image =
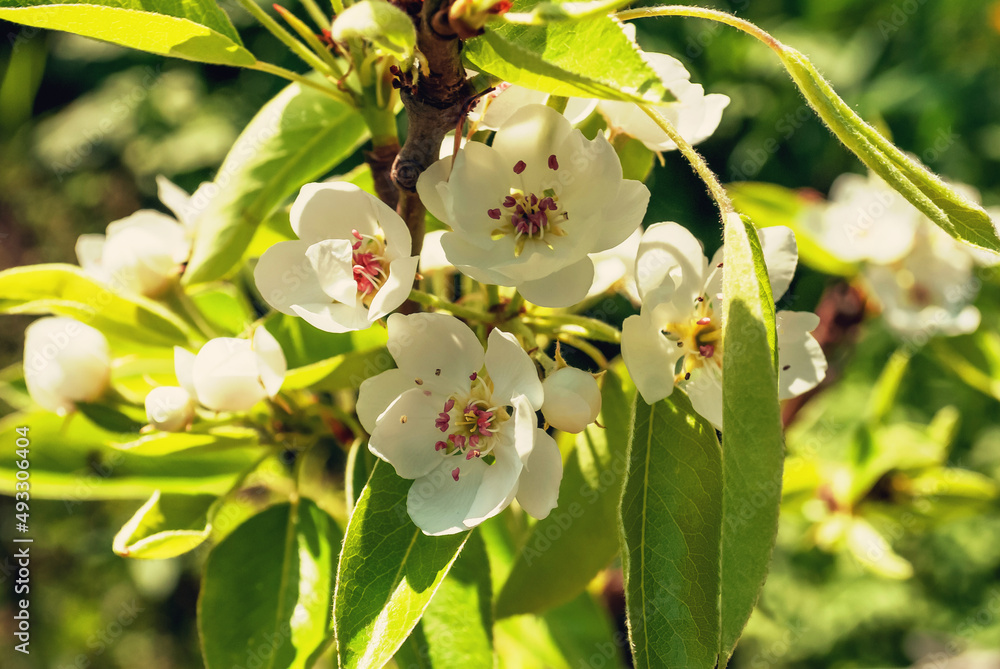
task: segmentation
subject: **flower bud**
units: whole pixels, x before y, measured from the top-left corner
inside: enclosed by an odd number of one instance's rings
[[[33,322],[25,331],[24,374],[27,389],[33,400],[42,408],[63,415],[75,409],[75,402],[97,400],[108,387],[110,375],[110,350],[107,340],[101,332],[74,319],[65,317],[46,317]]]
[[[175,371],[183,386],[189,379],[199,403],[206,408],[216,411],[247,411],[258,402],[268,397],[274,397],[282,385],[287,368],[286,360],[279,344],[265,328],[257,327],[252,339],[218,338],[212,339],[203,346],[196,356],[180,356],[175,358]]]
[[[543,382],[544,400],[542,411],[545,420],[552,426],[565,432],[580,433],[597,418],[601,408],[601,396],[597,381],[592,374],[576,368],[564,367],[553,372]]]
[[[194,416],[194,400],[185,388],[173,386],[161,386],[153,389],[146,397],[145,404],[147,419],[150,425],[156,429],[167,432],[176,432],[183,431],[190,423]]]

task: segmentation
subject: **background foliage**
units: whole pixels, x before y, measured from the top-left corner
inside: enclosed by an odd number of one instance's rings
[[[854,500],[856,513],[891,538],[894,552],[912,564],[913,578],[900,580],[864,568],[852,553],[815,548],[816,515],[789,487],[799,472],[803,490],[814,484],[807,473],[849,468],[858,446],[858,424],[873,402],[871,389],[897,345],[875,319],[861,328],[845,326],[829,355],[837,386],[808,403],[788,437],[791,456],[779,543],[763,598],[732,664],[738,667],[907,667],[924,660],[929,666],[999,666],[996,654],[981,665],[967,664],[966,647],[983,652],[1000,647],[1000,513],[995,500],[972,505],[903,496],[881,474]],[[144,206],[156,207],[154,176],[163,173],[190,191],[213,174],[241,128],[284,83],[261,73],[171,60],[0,22],[0,267],[43,262],[73,262],[74,239]],[[889,129],[896,141],[946,177],[978,187],[987,205],[1000,205],[1000,3],[986,0],[737,0],[712,4],[753,21],[808,55],[861,115]],[[197,553],[169,562],[125,561],[111,553],[112,536],[134,511],[130,505],[87,502],[88,481],[69,502],[34,502],[35,549],[32,665],[15,658],[3,666],[200,667],[195,620],[198,575],[204,558]],[[759,180],[826,193],[834,177],[860,167],[811,113],[772,54],[747,36],[705,21],[663,18],[638,23],[640,43],[680,58],[709,92],[723,92],[733,99],[718,131],[700,148],[725,181]],[[912,476],[935,475],[943,464],[975,470],[1000,482],[1000,431],[996,399],[968,387],[943,365],[935,347],[906,342],[913,355],[888,414],[866,428],[876,444],[913,445],[917,438],[894,427],[898,424],[928,425],[946,407],[958,407],[953,435],[924,435],[941,443],[938,462]],[[514,618],[496,628],[496,639],[512,666],[563,666],[544,656],[543,638],[564,652],[568,666],[613,666],[625,641],[617,631],[625,610],[614,572],[591,593],[539,619]],[[695,231],[711,253],[721,242],[714,207],[681,157],[669,153],[648,183],[653,195],[646,221],[675,220]],[[293,58],[235,7],[225,6],[252,51],[273,63],[294,68]],[[804,269],[778,308],[813,309],[834,278]],[[0,368],[19,358],[24,323],[8,317],[0,337]],[[11,559],[0,544],[0,633],[8,636]],[[1000,288],[986,281],[978,302],[986,331],[995,331],[1000,311]],[[10,536],[10,499],[0,497],[0,536]],[[971,346],[968,337],[940,342],[957,352]],[[504,532],[489,530],[484,538],[502,543]],[[343,471],[343,462],[330,461],[328,471]]]

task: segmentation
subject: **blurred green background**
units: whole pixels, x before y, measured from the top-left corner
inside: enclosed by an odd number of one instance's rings
[[[46,262],[75,262],[73,246],[79,233],[97,232],[140,207],[156,207],[154,176],[164,174],[189,191],[211,176],[241,128],[284,83],[264,74],[162,59],[64,34],[51,34],[0,22],[0,267]],[[914,571],[909,579],[889,578],[864,568],[849,553],[819,550],[810,540],[810,513],[789,502],[769,583],[733,664],[742,668],[888,668],[983,669],[1000,667],[1000,514],[996,500],[918,508],[881,486],[881,478],[857,501]],[[985,205],[1000,205],[1000,2],[981,0],[738,0],[708,4],[749,19],[810,56],[849,103],[940,174],[980,189]],[[2,667],[139,667],[156,669],[200,667],[195,621],[199,555],[167,563],[129,563],[111,553],[111,538],[138,503],[33,502],[32,656],[11,653],[12,500],[0,497],[0,655]],[[756,41],[730,29],[694,19],[664,18],[638,22],[641,45],[679,57],[709,92],[725,93],[733,100],[717,133],[700,148],[725,181],[759,180],[825,193],[837,175],[861,168],[809,111],[770,52]],[[945,407],[956,407],[957,422],[940,450],[940,461],[1000,481],[1000,406],[995,398],[969,387],[941,365],[930,348],[917,348],[889,418],[925,426]],[[829,352],[835,387],[810,400],[789,440],[792,454],[804,443],[830,472],[849,458],[852,445],[839,443],[872,401],[868,394],[896,344],[874,320],[859,330],[848,323]],[[710,252],[721,243],[714,213],[703,187],[676,154],[668,154],[648,182],[653,195],[646,223],[673,219],[694,229]],[[241,10],[226,6],[249,48],[260,57],[293,70],[300,65]],[[813,310],[834,279],[804,269],[781,306]],[[0,330],[0,368],[18,360],[26,319],[6,317]],[[1000,294],[993,279],[978,300],[985,331],[997,331]],[[942,343],[957,350],[980,345],[969,337]],[[611,585],[605,597],[612,615],[620,604]],[[894,445],[909,449],[908,436]]]

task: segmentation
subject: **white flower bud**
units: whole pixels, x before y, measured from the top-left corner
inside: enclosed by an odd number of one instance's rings
[[[159,430],[169,432],[176,432],[183,431],[190,423],[194,416],[194,400],[185,388],[174,386],[161,386],[153,389],[147,396],[145,400],[146,415],[150,425]]]
[[[97,330],[71,318],[63,317],[45,317],[28,326],[25,332],[24,373],[27,389],[33,400],[44,409],[63,415],[74,410],[76,401],[92,401],[98,399],[108,387],[110,373],[110,350],[106,338]]]
[[[550,374],[543,383],[544,397],[542,412],[545,419],[550,425],[565,432],[580,433],[597,418],[601,408],[601,394],[596,380],[592,374],[576,368],[564,367]]]
[[[196,356],[182,354],[175,357],[175,371],[181,384],[186,386],[190,383],[198,402],[203,406],[214,411],[246,411],[265,398],[274,397],[282,385],[287,368],[286,361],[279,344],[265,328],[257,327],[252,339],[216,338],[206,343]]]

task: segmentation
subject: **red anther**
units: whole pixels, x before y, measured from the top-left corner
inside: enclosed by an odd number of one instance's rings
[[[488,215],[493,219],[498,221],[501,217],[501,210],[498,208],[488,209]]]
[[[555,154],[553,154],[548,157],[548,167],[553,170],[558,170],[559,166],[557,158]]]
[[[709,317],[704,317],[695,322],[699,325],[707,325],[711,323],[711,318]]]
[[[451,474],[453,478],[456,482],[459,480],[460,468],[457,467],[453,470],[452,470]]]
[[[707,344],[699,346],[699,351],[700,355],[706,358],[710,358],[714,356],[715,350],[715,346],[711,344]]]
[[[526,164],[522,159],[514,165],[513,170],[515,174],[521,174],[526,168]]]

